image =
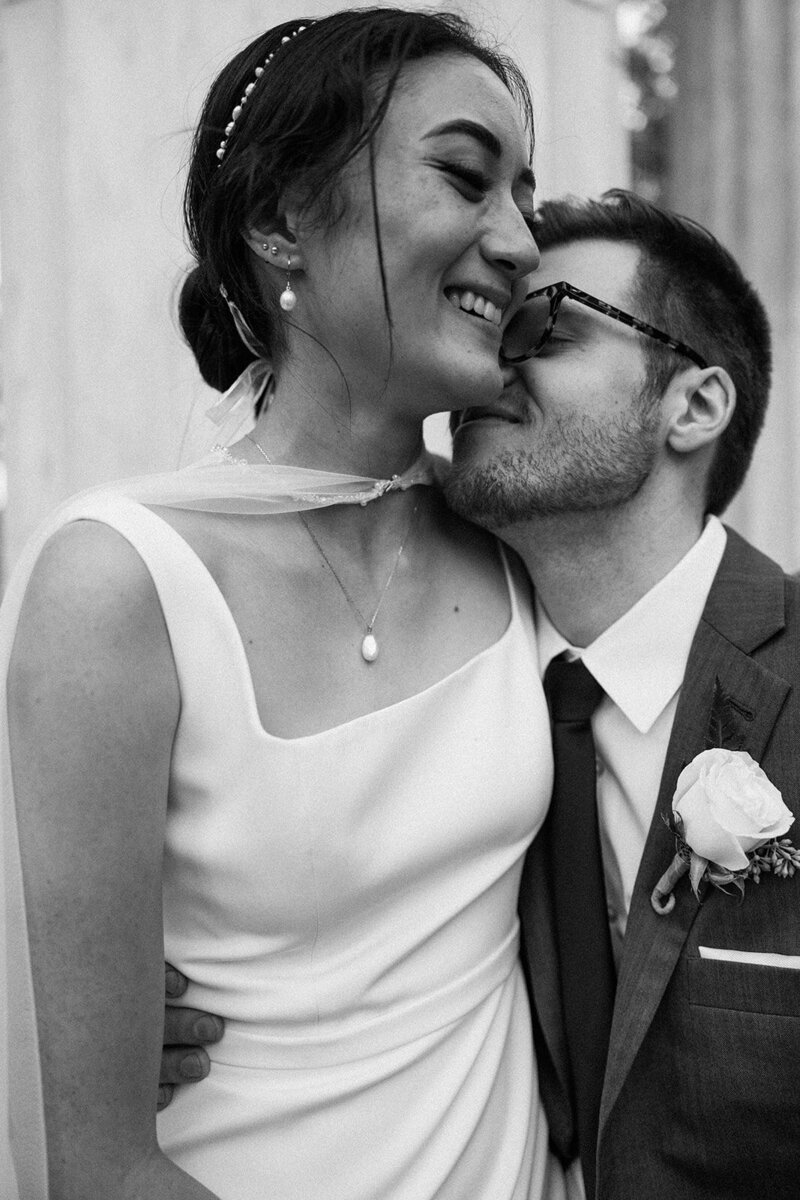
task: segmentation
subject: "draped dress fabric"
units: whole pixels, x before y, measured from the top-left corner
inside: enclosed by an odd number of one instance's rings
[[[163,1151],[224,1200],[434,1200],[560,1200],[563,1182],[547,1150],[547,1126],[539,1099],[528,1003],[518,959],[517,894],[524,852],[544,818],[553,780],[547,714],[535,664],[535,640],[529,604],[505,566],[511,601],[510,624],[497,642],[419,694],[320,733],[289,739],[272,736],[260,722],[245,650],[230,609],[203,562],[171,526],[143,505],[118,494],[86,499],[77,515],[110,524],[137,549],[153,578],[167,627],[180,686],[181,712],[171,768],[163,883],[166,957],[193,981],[184,1003],[223,1015],[227,1026],[205,1082],[180,1089],[157,1123]]]

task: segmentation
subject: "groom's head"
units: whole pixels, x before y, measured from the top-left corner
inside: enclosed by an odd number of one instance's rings
[[[595,201],[546,201],[538,210],[536,234],[543,257],[526,306],[511,322],[505,334],[506,386],[500,401],[486,408],[466,410],[455,422],[454,466],[447,495],[456,510],[498,530],[533,517],[614,509],[667,486],[693,496],[701,511],[721,513],[742,483],[765,414],[770,375],[770,336],[764,308],[733,258],[703,227],[618,189]]]

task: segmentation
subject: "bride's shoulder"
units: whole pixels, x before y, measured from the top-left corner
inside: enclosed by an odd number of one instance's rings
[[[170,643],[154,583],[137,551],[118,531],[100,521],[84,520],[67,523],[51,535],[34,563],[13,629],[6,624],[2,640],[10,645],[7,684],[7,695],[11,711],[37,729],[47,713],[56,722],[55,711],[62,713],[66,727],[85,732],[87,728],[99,728],[106,719],[126,724],[129,728],[151,732],[154,727],[173,728],[179,709],[179,694]]]
[[[163,619],[154,583],[140,555],[122,534],[100,520],[83,519],[67,522],[46,540],[31,570],[20,609],[15,638],[15,655],[41,660],[43,648],[59,662],[65,654],[114,655],[120,663],[129,661],[163,642]]]
[[[41,549],[31,573],[26,599],[43,591],[53,600],[70,598],[100,609],[111,602],[126,609],[140,597],[150,578],[143,561],[128,539],[116,529],[100,520],[86,518],[67,522],[52,533]]]

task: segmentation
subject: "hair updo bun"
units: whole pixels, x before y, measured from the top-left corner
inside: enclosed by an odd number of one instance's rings
[[[202,266],[197,266],[187,275],[180,292],[178,314],[181,328],[197,362],[201,374],[206,383],[222,392],[226,391],[255,357],[241,340],[227,306],[217,287],[213,287]]]

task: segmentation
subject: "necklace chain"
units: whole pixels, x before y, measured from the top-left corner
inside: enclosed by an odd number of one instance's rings
[[[361,645],[361,655],[367,663],[374,662],[378,658],[379,648],[373,630],[379,612],[397,569],[404,549],[413,529],[419,505],[419,499],[415,504],[405,531],[388,576],[381,590],[376,607],[368,622],[361,610],[349,593],[344,583],[302,512],[298,511],[297,516],[320,556],[329,569],[340,589],[349,607],[365,630]],[[275,465],[257,440],[249,434],[245,434],[247,438],[270,465]]]

